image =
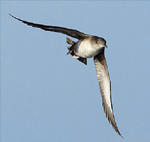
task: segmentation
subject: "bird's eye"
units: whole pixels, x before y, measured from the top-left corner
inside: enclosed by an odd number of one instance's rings
[[[100,44],[101,44],[101,40],[97,40],[97,43]]]

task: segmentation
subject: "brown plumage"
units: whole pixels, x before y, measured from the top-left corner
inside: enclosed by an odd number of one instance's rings
[[[106,114],[106,117],[117,133],[122,137],[121,133],[120,133],[116,123],[115,120],[113,110],[111,95],[111,83],[109,75],[106,61],[104,53],[105,47],[107,47],[106,44],[106,40],[100,37],[95,36],[83,33],[77,30],[65,28],[65,27],[52,26],[39,24],[34,23],[19,19],[10,14],[12,17],[28,25],[33,27],[42,29],[46,31],[56,32],[60,33],[65,34],[74,38],[80,39],[78,40],[80,41],[75,42],[68,38],[67,38],[66,42],[72,46],[69,46],[68,48],[69,52],[67,52],[73,56],[71,57],[74,57],[78,59],[80,61],[85,64],[87,64],[87,58],[89,58],[94,57],[94,61],[100,90],[102,98],[102,102],[105,114]]]

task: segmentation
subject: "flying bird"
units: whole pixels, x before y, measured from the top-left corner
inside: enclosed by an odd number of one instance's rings
[[[120,132],[117,126],[114,115],[113,110],[111,94],[111,83],[110,79],[107,65],[104,53],[105,48],[107,48],[106,41],[104,38],[92,35],[86,34],[77,30],[66,28],[65,27],[53,26],[38,24],[26,21],[18,18],[10,14],[9,15],[27,25],[30,26],[37,28],[39,28],[46,31],[56,32],[60,33],[65,34],[74,38],[78,39],[78,41],[76,42],[72,40],[67,37],[66,40],[67,43],[71,45],[68,48],[68,53],[66,54],[69,54],[74,58],[87,65],[87,58],[91,58],[93,57],[95,65],[97,76],[99,84],[100,91],[102,98],[102,102],[105,114],[109,122],[118,134],[122,137],[123,137]]]

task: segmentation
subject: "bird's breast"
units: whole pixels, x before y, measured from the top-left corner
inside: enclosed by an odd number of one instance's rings
[[[96,45],[98,44],[93,44],[90,40],[86,40],[86,39],[82,41],[78,41],[76,45],[75,44],[75,48],[74,51],[77,56],[84,58],[91,58],[98,54],[99,52],[100,54],[100,52],[103,47],[100,47]]]

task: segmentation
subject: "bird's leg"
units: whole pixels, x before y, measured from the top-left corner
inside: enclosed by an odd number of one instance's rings
[[[73,60],[74,59],[78,59],[80,57],[76,55],[72,55]]]

